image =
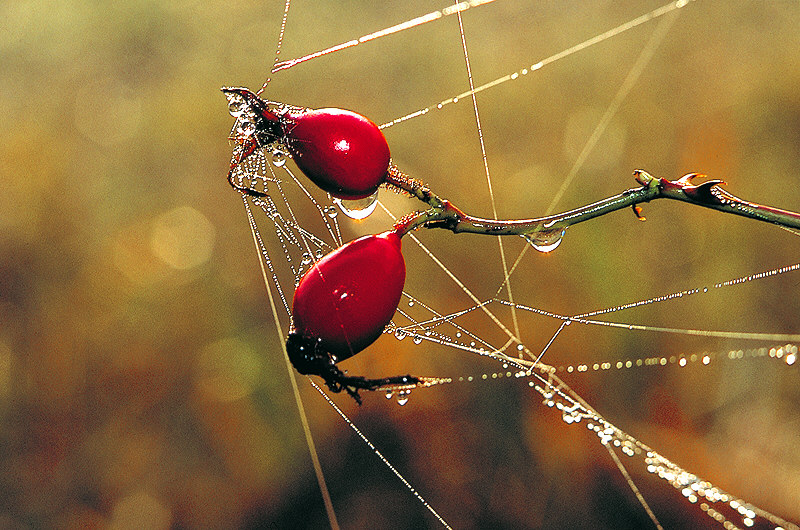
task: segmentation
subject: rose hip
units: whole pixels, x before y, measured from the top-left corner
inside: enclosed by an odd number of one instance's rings
[[[275,143],[284,144],[301,171],[320,188],[340,199],[360,199],[372,195],[384,181],[389,167],[390,153],[387,141],[378,127],[367,118],[354,112],[335,108],[303,109],[265,101],[248,89],[240,87],[223,87],[222,92],[228,97],[230,114],[238,118],[235,139],[248,148],[233,160],[229,180],[235,189],[256,196],[264,194],[236,184],[232,174],[240,163],[254,151],[254,147],[267,147]]]
[[[302,278],[295,292],[292,311],[295,332],[304,338],[318,340],[321,346],[339,361],[358,353],[377,339],[394,314],[401,296],[405,278],[405,265],[401,250],[400,236],[392,230],[381,234],[365,236],[348,243],[321,259]]]
[[[373,194],[384,180],[389,165],[390,153],[386,140],[379,128],[367,118],[351,111],[332,108],[324,108],[287,115],[285,125],[287,146],[295,162],[305,175],[322,189],[341,199],[360,199]]]

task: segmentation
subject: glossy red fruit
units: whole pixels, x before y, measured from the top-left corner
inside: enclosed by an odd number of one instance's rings
[[[295,332],[307,339],[320,340],[323,348],[336,357],[336,362],[345,359],[364,349],[378,338],[394,314],[401,296],[405,278],[405,265],[401,250],[400,236],[395,231],[388,231],[381,234],[365,236],[346,244],[322,258],[304,275],[295,291],[292,312]]]
[[[289,150],[295,162],[305,175],[322,189],[341,199],[359,199],[373,194],[384,180],[389,165],[390,153],[386,140],[379,128],[367,118],[351,111],[332,108],[326,108],[306,111],[288,116],[284,126]]]

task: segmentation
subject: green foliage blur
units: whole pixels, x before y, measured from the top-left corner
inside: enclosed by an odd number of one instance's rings
[[[270,73],[284,2],[15,0],[0,4],[0,179],[0,528],[324,528],[327,524],[241,199],[227,184],[231,119],[220,86],[259,87]],[[632,188],[635,167],[670,179],[695,170],[725,180],[731,193],[766,204],[800,211],[800,5],[797,1],[717,3],[699,0],[678,11],[672,27],[556,205],[559,212]],[[597,438],[583,427],[566,426],[522,380],[489,379],[416,391],[405,408],[372,394],[361,409],[343,395],[334,398],[437,511],[456,528],[635,528],[650,522]],[[779,516],[800,521],[800,468],[797,370],[773,359],[576,375],[564,378],[609,420],[697,474]],[[720,282],[797,262],[800,238],[782,229],[661,200],[644,206],[645,224],[624,211],[571,229],[553,254],[527,253],[510,279],[515,302],[564,314],[575,314]],[[386,129],[395,164],[472,214],[493,215],[471,98],[436,111],[435,103],[469,90],[457,17],[450,17],[316,59],[274,75],[264,97],[297,105],[354,109],[380,124],[431,105],[430,113]],[[532,217],[546,211],[661,18],[476,95],[498,217]],[[523,68],[659,7],[663,1],[497,2],[463,12],[463,27],[476,86]],[[301,393],[342,528],[434,528],[436,521],[301,378]],[[800,334],[797,272],[616,314],[608,319],[665,327]],[[448,2],[293,1],[280,58],[292,59],[445,7]],[[626,332],[572,325],[543,358],[553,366],[773,347],[781,343]],[[344,367],[352,373],[370,375],[476,376],[501,370],[496,363],[455,349],[384,338]],[[481,299],[508,298],[496,239],[431,232],[416,234]],[[407,240],[408,291],[445,314],[475,305],[413,242]],[[713,520],[630,458],[630,473],[665,526],[709,525]],[[531,351],[541,351],[557,327],[554,321],[519,313],[520,336]],[[506,338],[484,315],[466,316],[463,325],[500,347]],[[392,225],[380,210],[362,224],[341,220],[346,239]],[[418,206],[382,190],[381,198],[399,216]],[[503,241],[509,267],[526,243]],[[494,306],[504,323],[513,318],[506,306]]]

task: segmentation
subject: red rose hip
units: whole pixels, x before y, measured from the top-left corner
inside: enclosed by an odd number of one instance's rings
[[[360,199],[373,194],[384,180],[389,165],[390,153],[386,140],[379,128],[367,118],[351,111],[332,108],[324,108],[288,115],[285,126],[287,146],[296,164],[307,177],[324,190],[341,199]]]
[[[316,341],[320,347],[335,357],[335,362],[345,359],[364,349],[378,338],[394,314],[401,296],[405,278],[405,265],[401,250],[400,236],[395,231],[388,231],[381,234],[365,236],[348,243],[322,258],[302,278],[295,292],[292,311],[295,333],[307,340]]]

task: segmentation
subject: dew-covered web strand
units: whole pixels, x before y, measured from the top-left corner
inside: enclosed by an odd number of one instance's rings
[[[710,289],[706,286],[703,286],[674,292],[667,294],[614,306],[574,315],[572,318],[578,319],[616,312],[622,310],[661,302],[678,298],[682,298],[698,294],[703,294],[708,293]],[[713,289],[718,289],[741,284],[747,282],[755,281],[800,270],[800,263],[779,267],[748,275],[736,277],[731,279],[713,284]]]
[[[551,374],[546,381],[547,384],[543,387],[549,389],[557,388],[560,394],[561,395],[570,397],[570,400],[567,402],[570,404],[568,408],[572,408],[574,410],[578,410],[578,408],[573,408],[579,405],[585,410],[588,411],[587,414],[597,414],[592,412],[591,413],[591,408],[587,407],[589,406],[581,401],[577,395],[575,395],[570,389],[568,392],[566,385],[563,385],[563,382],[560,382]],[[460,284],[463,291],[470,294],[473,302],[477,305],[473,307],[479,307],[485,311],[490,315],[495,316],[491,312],[486,309],[489,304],[486,302],[481,302],[476,298],[472,294],[457,278],[448,271],[448,272],[455,281]],[[714,519],[720,520],[715,516],[719,513],[707,506],[703,510],[710,516],[716,518]],[[670,473],[676,474],[687,473],[679,468],[672,466],[674,467],[666,466],[669,470],[677,470],[676,473],[672,473],[672,471],[666,475],[667,477],[671,476]],[[445,270],[447,270],[436,257],[431,253],[425,249],[434,260],[440,266]],[[552,344],[558,335],[558,331],[551,339],[550,341],[543,351],[543,353],[546,351],[550,344]],[[476,89],[471,87],[470,93],[473,95],[481,89],[481,86]],[[598,433],[602,432],[603,433],[610,428],[610,424],[603,424],[607,426],[601,431],[597,431]],[[734,280],[729,282],[723,282],[724,285],[730,284],[732,285],[737,283]],[[673,9],[680,7],[683,3],[679,2],[674,5]],[[502,323],[495,317],[494,318],[497,324],[503,327]],[[563,321],[559,331],[566,325],[567,321]],[[545,365],[540,365],[539,368],[542,369],[546,369],[549,368]],[[554,381],[558,382],[557,383],[556,388],[552,386]],[[637,441],[638,446],[647,447]],[[530,367],[531,365],[526,362],[524,365]],[[779,520],[768,517],[769,519],[775,521]],[[664,463],[659,460],[654,460],[654,461]],[[442,318],[440,315],[434,318]],[[652,460],[653,459],[651,456],[647,456]],[[611,429],[612,432],[615,432],[614,429]],[[653,452],[654,455],[657,455],[657,453]],[[446,339],[443,343],[447,343]],[[456,344],[452,346],[457,347]],[[645,20],[638,22],[641,23]],[[573,317],[566,317],[569,318],[575,318]],[[552,393],[549,391],[548,389],[548,393]],[[658,456],[662,459],[663,457]],[[638,18],[634,20],[639,20]],[[598,418],[600,416],[595,416]],[[787,526],[792,526],[791,524]],[[603,438],[601,435],[601,439]],[[669,6],[664,6],[667,7]],[[670,11],[665,11],[668,12]],[[660,13],[663,14],[665,13]],[[456,101],[451,101],[454,102]],[[443,317],[446,318],[448,317]],[[497,351],[499,350],[494,350]],[[512,364],[514,363],[509,363]]]
[[[271,73],[277,64],[278,64],[281,52],[290,8],[291,0],[285,0],[284,7],[280,27],[279,34],[276,45],[276,49],[272,67],[270,70]],[[266,89],[271,80],[271,76],[268,76],[256,94],[259,95]]]
[[[280,341],[307,444],[311,457],[314,470],[318,481],[329,522],[332,528],[339,529],[335,513],[300,395],[293,369],[286,350],[284,337],[277,308],[270,287],[270,282],[274,285],[282,302],[286,315],[291,314],[288,302],[259,229],[248,200],[251,200],[260,207],[271,221],[284,246],[284,251],[289,252],[286,242],[290,241],[297,250],[309,249],[308,239],[320,240],[299,226],[293,214],[289,215],[291,222],[281,221],[282,217],[276,205],[268,195],[266,199],[242,197],[245,207],[254,242],[259,256],[259,260],[278,336]],[[418,500],[446,527],[451,528],[445,521],[408,481],[377,449],[346,415],[342,410],[338,408],[320,387],[315,384],[311,378],[306,378],[310,383],[326,400],[376,455],[401,481]],[[296,184],[303,190],[316,207],[320,216],[324,219],[328,216],[300,182],[294,179]],[[291,229],[297,230],[303,242],[285,237],[286,233],[291,233]],[[283,200],[283,206],[291,210],[288,198],[281,190],[280,195]],[[297,277],[298,271],[292,267],[292,273]],[[328,224],[329,231],[333,232]],[[291,262],[290,256],[287,260]]]
[[[611,443],[620,447],[629,456],[646,452],[649,471],[683,491],[694,491],[690,488],[701,483],[707,495],[716,495],[715,499],[738,503],[742,506],[749,506],[746,502],[723,492],[709,483],[698,478],[669,461],[646,445],[625,433],[604,419],[555,375],[553,368],[543,364],[535,365],[529,361],[515,360],[499,354],[499,349],[493,348],[487,343],[483,342],[486,348],[466,347],[458,345],[451,341],[438,339],[438,342],[460,349],[493,357],[504,363],[520,370],[519,375],[537,378],[541,384],[531,386],[542,394],[548,406],[559,408],[568,423],[577,422],[585,419],[593,421],[590,426],[604,444]],[[720,287],[738,285],[744,282],[768,277],[800,268],[800,264],[745,277],[737,278],[716,284]],[[724,519],[723,514],[703,502],[701,507],[705,513],[716,520]],[[794,528],[791,524],[783,522],[771,514],[752,508],[757,513],[770,520],[789,528]],[[431,327],[440,325],[441,318],[447,320],[450,315],[443,315],[436,312]],[[476,302],[477,305],[452,315],[453,320],[467,311],[475,310],[478,305],[485,307],[487,302]],[[556,334],[543,351],[544,352],[555,339]],[[271,262],[267,261],[267,267],[272,271]],[[560,330],[568,323],[563,320]],[[562,401],[553,400],[554,396],[558,396]],[[690,500],[696,494],[688,493]],[[661,297],[665,300],[672,297]],[[263,248],[263,242],[258,245]],[[396,472],[392,465],[391,469]]]
[[[474,89],[474,83],[461,11],[457,11],[457,17],[460,37],[464,58],[467,77],[469,85],[475,120],[475,125],[479,143],[481,156],[493,215],[494,219],[498,219],[498,215],[487,154],[485,144],[476,95]],[[504,245],[502,237],[498,236],[497,239],[502,269],[509,299],[513,302],[513,294],[509,278],[509,272]],[[516,342],[521,342],[519,326],[516,309],[512,305],[511,317]]]
[[[427,114],[433,110],[440,110],[449,105],[457,103],[466,97],[498,86],[507,82],[520,79],[550,64],[591,47],[602,42],[683,7],[695,0],[678,0],[669,3],[597,35],[521,69],[502,76],[457,95],[443,100],[436,104],[419,109],[382,124],[380,128],[387,128]]]
[[[293,393],[303,429],[304,435],[309,451],[316,478],[320,489],[329,523],[333,530],[338,530],[339,527],[327,485],[304,408],[294,372],[284,341],[282,327],[268,277],[265,265],[269,268],[274,284],[286,307],[286,300],[275,275],[272,265],[246,198],[242,198],[244,203],[255,246],[259,257],[259,262],[277,334],[292,388]]]
[[[653,57],[656,50],[664,39],[677,17],[677,12],[669,11],[665,12],[669,15],[661,20],[648,41],[643,48],[611,101],[565,177],[546,210],[544,216],[550,215],[556,208],[562,197],[573,181],[615,116],[630,92]],[[530,240],[533,245],[525,245],[520,252],[496,292],[496,297],[504,288],[510,292],[506,284],[530,248],[535,245],[535,240]],[[545,248],[554,250],[560,243],[560,238],[564,235],[562,231],[559,237],[549,246]],[[513,299],[509,295],[509,302],[513,303]]]
[[[377,448],[327,394],[323,389],[316,384],[313,380],[309,379],[312,386],[320,393],[327,403],[347,424],[358,436],[406,487],[441,524],[446,528],[451,528],[443,518],[422,496],[406,479],[395,467]]]
[[[541,373],[534,372],[530,375],[540,382],[530,381],[529,386],[541,394],[546,406],[560,410],[564,421],[569,424],[584,422],[587,428],[596,433],[602,445],[618,447],[627,456],[643,455],[646,463],[648,472],[665,481],[680,492],[692,504],[697,503],[703,497],[709,502],[702,502],[700,508],[708,516],[720,523],[726,528],[732,528],[736,526],[720,512],[711,507],[709,503],[722,503],[735,509],[741,515],[746,526],[752,526],[757,516],[783,528],[797,529],[798,526],[762,509],[756,507],[744,500],[723,490],[677,465],[647,445],[620,429],[604,418],[583,400],[562,380],[550,368]],[[648,514],[658,527],[660,524],[632,480],[626,469],[620,469],[629,486]],[[615,463],[622,464],[615,458]]]
[[[609,453],[610,456],[625,479],[627,484],[634,494],[637,499],[643,507],[648,516],[658,530],[663,530],[663,527],[636,485],[627,469],[619,457],[614,450],[611,444],[605,443],[607,444],[603,444]]]
[[[738,331],[720,331],[701,329],[666,327],[619,322],[602,321],[589,318],[595,316],[619,312],[628,309],[684,298],[695,295],[709,293],[710,289],[706,286],[678,291],[663,295],[569,316],[531,307],[523,304],[513,304],[517,309],[568,322],[611,327],[635,331],[645,331],[698,336],[746,340],[773,341],[800,341],[800,334],[774,333],[762,333]],[[712,289],[718,289],[738,285],[800,270],[800,263],[797,263],[723,281],[714,284]],[[512,305],[511,301],[496,299],[498,303],[505,305]]]
[[[609,104],[569,171],[562,181],[561,185],[544,214],[546,216],[554,212],[559,202],[571,184],[613,119],[634,86],[648,65],[673,24],[677,18],[678,12],[671,12],[661,20],[640,52],[612,100]]]
[[[477,307],[491,319],[493,323],[497,325],[500,330],[505,333],[509,340],[519,342],[518,336],[511,330],[472,292],[467,285],[458,278],[415,234],[411,233],[407,235],[426,255],[440,269],[453,281],[462,292],[468,296]],[[393,220],[397,220],[397,216],[393,215],[382,203],[380,206]],[[533,354],[527,348],[523,348],[526,354],[533,358]]]
[[[432,22],[453,14],[458,14],[471,8],[494,2],[496,0],[470,0],[455,3],[455,4],[411,19],[339,44],[289,60],[275,63],[272,69],[272,73],[287,69],[308,61],[369,42]]]

